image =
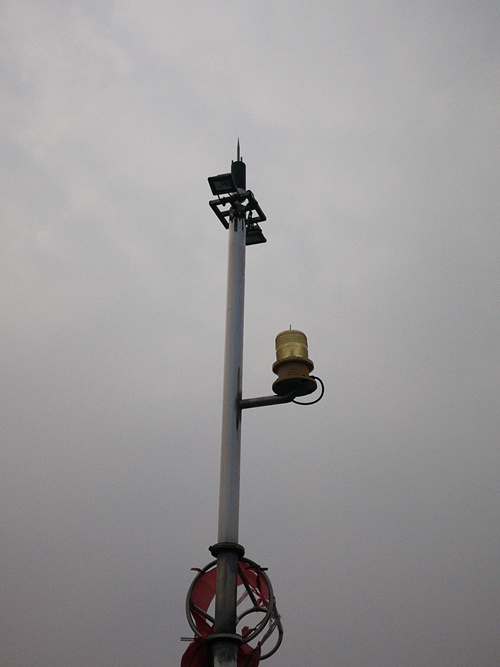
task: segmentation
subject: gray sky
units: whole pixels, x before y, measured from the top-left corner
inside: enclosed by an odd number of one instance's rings
[[[269,218],[263,227],[269,243],[248,250],[244,396],[270,394],[275,334],[291,325],[308,333],[310,355],[328,390],[315,407],[278,406],[244,413],[240,536],[249,557],[269,568],[285,630],[284,644],[268,664],[277,667],[494,667],[498,653],[498,311],[498,48],[495,3],[486,1],[272,2],[4,0],[0,9],[2,241],[0,247],[2,438],[0,476],[1,535],[0,664],[6,667],[162,667],[179,665],[188,629],[183,602],[196,567],[211,560],[207,547],[216,542],[227,234],[208,207],[207,176],[228,170],[239,135],[249,184]]]

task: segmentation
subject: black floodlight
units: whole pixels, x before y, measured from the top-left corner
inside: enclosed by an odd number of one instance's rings
[[[251,223],[247,225],[246,234],[246,246],[251,245],[263,243],[267,241],[260,227],[257,223]]]
[[[225,174],[221,174],[213,177],[209,177],[208,180],[211,190],[214,195],[220,196],[220,195],[236,193],[237,192],[237,188],[231,173],[227,173]]]

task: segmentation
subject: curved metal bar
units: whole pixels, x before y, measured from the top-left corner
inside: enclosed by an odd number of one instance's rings
[[[318,402],[323,398],[325,391],[324,383],[323,382],[319,377],[310,375],[310,377],[318,381],[321,385],[321,391],[320,396],[316,399],[312,401],[308,402],[300,402],[294,399],[292,399],[292,403],[299,405],[312,405]]]
[[[277,622],[276,626],[278,630],[278,637],[276,643],[272,649],[265,654],[261,654],[260,659],[265,660],[271,656],[277,651],[281,644],[283,639],[283,628],[278,614]],[[262,641],[261,645],[265,644],[264,643],[270,635],[267,635]],[[274,632],[274,627],[273,630]]]
[[[188,590],[185,607],[186,609],[186,616],[190,627],[193,631],[195,635],[199,637],[204,637],[198,630],[192,618],[191,611],[191,605],[190,600],[193,589],[197,581],[218,562],[214,560],[200,570],[193,580]]]
[[[274,600],[274,595],[272,585],[267,575],[261,567],[257,563],[245,558],[241,561],[248,563],[253,568],[258,571],[263,578],[268,588],[269,596],[268,607],[255,607],[255,609],[264,612],[265,610],[265,617],[244,639],[244,643],[251,641],[261,633],[269,620],[273,611],[275,605]],[[237,625],[244,616],[248,614],[250,610],[247,610],[237,617]],[[244,582],[245,587],[246,589],[246,584]]]
[[[260,660],[266,659],[275,653],[281,645],[283,638],[283,629],[279,613],[277,611],[275,602],[274,600],[273,610],[274,614],[274,618],[273,622],[270,622],[270,628],[258,644],[259,646],[263,646],[277,628],[278,636],[275,644],[271,650],[264,654],[261,653]],[[248,610],[240,617],[240,621],[245,615],[255,612],[263,612],[263,609],[256,608],[256,609]],[[244,643],[249,642],[245,636]]]

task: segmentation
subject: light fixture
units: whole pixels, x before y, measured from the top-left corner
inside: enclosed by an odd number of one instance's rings
[[[237,193],[237,187],[234,180],[233,176],[230,172],[225,174],[222,174],[208,178],[208,180],[211,190],[214,195],[218,196],[226,194],[233,194]]]
[[[265,243],[267,241],[264,235],[260,226],[256,222],[247,224],[246,237],[246,245],[253,245],[261,243]]]
[[[246,226],[245,245],[253,245],[265,243],[266,239],[258,223],[264,222],[266,217],[252,192],[246,189],[246,166],[240,155],[240,147],[238,139],[237,150],[237,160],[232,162],[230,172],[207,178],[212,192],[218,198],[210,201],[209,205],[225,228],[229,229],[229,223],[236,210],[244,217]]]
[[[309,374],[315,366],[308,356],[307,338],[303,332],[296,330],[289,329],[278,334],[276,338],[276,361],[273,365],[273,372],[277,374],[278,378],[273,384],[273,390],[277,395],[282,396],[294,392],[296,396],[304,396],[313,393],[317,387],[315,378]]]

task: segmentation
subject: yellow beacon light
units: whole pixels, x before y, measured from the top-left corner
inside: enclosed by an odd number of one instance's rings
[[[304,396],[313,393],[317,387],[316,379],[309,374],[314,369],[314,365],[308,356],[308,348],[306,335],[298,330],[290,329],[281,332],[276,337],[276,361],[273,365],[273,372],[278,375],[278,379],[273,383],[272,389],[276,395],[284,396],[293,392],[298,396]]]

